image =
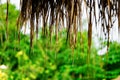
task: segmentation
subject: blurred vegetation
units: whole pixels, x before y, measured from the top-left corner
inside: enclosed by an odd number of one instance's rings
[[[6,38],[5,27],[5,17],[6,5],[1,3],[0,8],[0,57],[0,65],[6,65],[8,69],[0,69],[0,80],[104,80],[109,80],[115,78],[119,75],[120,75],[120,54],[119,56],[120,50],[120,44],[119,44],[115,42],[110,44],[110,49],[108,50],[108,54],[106,54],[102,56],[97,55],[97,50],[93,44],[92,49],[92,51],[90,55],[90,62],[91,63],[87,64],[87,47],[88,49],[87,42],[87,32],[78,33],[78,39],[76,44],[74,48],[66,44],[66,40],[64,30],[61,35],[64,37],[60,38],[56,43],[55,35],[53,35],[52,40],[52,42],[49,42],[49,38],[42,37],[40,32],[38,41],[34,40],[34,44],[32,52],[32,54],[29,54],[30,45],[29,36],[25,35],[26,34],[21,33],[21,37],[20,44],[17,38],[17,31],[16,22],[18,15],[19,11],[17,10],[16,10],[15,6],[10,4],[9,19],[9,37],[8,41]],[[81,41],[80,39],[81,36]],[[89,77],[88,75],[89,72]]]

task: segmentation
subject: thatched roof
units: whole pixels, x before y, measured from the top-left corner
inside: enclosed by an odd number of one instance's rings
[[[56,38],[57,40],[58,38],[58,34],[59,28],[57,27],[61,27],[65,26],[66,23],[67,27],[66,26],[67,33],[67,41],[75,45],[77,38],[78,27],[81,27],[81,21],[82,3],[84,3],[86,8],[89,21],[88,22],[88,43],[89,49],[90,49],[92,38],[92,25],[93,23],[97,24],[100,23],[106,36],[108,36],[108,47],[109,45],[109,35],[111,27],[113,26],[115,16],[116,17],[118,17],[119,27],[120,25],[120,0],[20,0],[21,10],[21,12],[18,20],[19,28],[18,26],[19,30],[21,26],[25,24],[26,24],[27,21],[30,21],[30,26],[31,24],[30,31],[30,45],[32,46],[34,35],[34,30],[36,33],[36,37],[38,37],[38,24],[41,19],[43,22],[42,30],[44,36],[48,36],[49,35],[51,41],[51,37],[54,30],[55,30]],[[98,6],[99,15],[97,14],[96,13],[96,6]],[[96,17],[99,17],[99,20],[96,19]],[[61,24],[63,26],[58,26]],[[49,24],[49,26],[46,25]],[[98,29],[100,28],[98,27],[97,27]],[[47,30],[48,28],[49,30],[49,31]]]

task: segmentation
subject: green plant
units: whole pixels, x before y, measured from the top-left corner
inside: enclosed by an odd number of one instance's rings
[[[120,76],[120,66],[119,68],[120,64],[119,65],[120,61],[120,54],[119,56],[120,50],[119,51],[120,47],[120,44],[116,42],[114,42],[110,44],[110,47],[108,51],[108,54],[105,54],[107,55],[103,58],[105,59],[104,62],[104,68],[106,72],[106,77],[108,80],[111,79],[116,78],[119,74]]]

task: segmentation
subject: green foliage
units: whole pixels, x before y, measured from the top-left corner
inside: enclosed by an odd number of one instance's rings
[[[70,46],[66,45],[65,41],[65,37],[64,39],[59,39],[59,40],[56,44],[55,40],[52,41],[51,43],[47,41],[45,41],[46,39],[45,40],[40,38],[37,42],[34,42],[34,47],[32,51],[32,54],[29,54],[29,40],[27,36],[23,35],[22,36],[20,43],[19,45],[18,42],[15,38],[12,42],[5,42],[0,51],[1,59],[1,64],[5,64],[5,65],[9,66],[8,72],[5,74],[7,74],[9,79],[14,80],[25,79],[32,80],[30,79],[47,80],[64,80],[68,79],[73,80],[80,80],[88,75],[85,73],[87,69],[86,65],[87,49],[82,47],[87,47],[87,44],[82,43],[81,46],[77,45],[76,46],[76,47],[73,51]],[[88,38],[83,37],[83,40],[85,40]],[[87,33],[82,34],[83,35]],[[79,41],[78,44],[80,44]],[[54,37],[52,38],[55,39]]]
[[[9,11],[8,16],[9,14],[8,19],[8,35],[10,35],[9,38],[10,41],[11,39],[10,43],[11,41],[12,43],[12,39],[16,39],[17,35],[17,28],[16,23],[19,12],[16,8],[15,5],[9,4]],[[7,8],[6,4],[0,4],[0,46],[3,44],[6,38],[6,6]]]
[[[116,78],[119,74],[120,76],[120,44],[119,44],[115,42],[114,42],[110,44],[110,48],[107,55],[103,58],[105,59],[104,62],[104,68],[106,71],[106,75],[107,77],[105,78],[111,79],[112,78]]]

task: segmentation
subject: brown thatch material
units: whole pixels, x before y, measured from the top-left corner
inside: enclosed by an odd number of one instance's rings
[[[79,25],[81,21],[81,9],[82,3],[83,3],[87,4],[85,5],[88,13],[87,14],[89,19],[88,24],[88,42],[89,50],[90,52],[90,48],[92,39],[92,24],[95,22],[95,24],[100,23],[103,29],[103,31],[107,37],[108,39],[108,47],[109,45],[109,38],[110,28],[112,28],[114,21],[113,17],[114,17],[118,16],[119,26],[120,26],[120,7],[120,0],[21,0],[21,12],[19,18],[19,22],[20,26],[21,26],[27,22],[29,19],[30,21],[31,26],[30,29],[30,44],[32,48],[32,46],[34,35],[34,30],[36,33],[36,37],[38,37],[38,27],[39,20],[41,20],[43,21],[43,25],[42,29],[43,33],[44,36],[48,36],[48,32],[50,37],[50,41],[51,39],[51,37],[54,30],[55,28],[56,39],[58,39],[58,34],[59,28],[57,27],[63,27],[58,25],[61,24],[64,26],[65,26],[65,21],[67,25],[66,30],[67,28],[67,41],[71,43],[69,44],[75,44],[77,40],[77,33]],[[96,5],[98,6],[99,10],[99,16],[96,15]],[[97,21],[96,17],[99,17],[99,21]],[[46,25],[49,24],[49,26]],[[98,27],[97,27],[98,29],[100,28]],[[48,30],[47,29],[49,29],[49,33]],[[95,21],[93,21],[94,19]],[[56,27],[53,27],[54,26]]]
[[[36,31],[36,36],[39,37],[37,36],[38,32],[38,25],[39,19],[43,20],[43,35],[46,36],[48,35],[47,28],[47,24],[49,24],[49,34],[51,38],[54,27],[53,29],[54,24],[56,26],[55,29],[56,38],[58,38],[58,28],[59,26],[57,25],[62,24],[64,27],[64,23],[66,19],[67,25],[67,40],[74,40],[70,38],[72,38],[72,34],[74,34],[75,36],[74,35],[75,40],[71,42],[75,42],[76,41],[76,34],[78,30],[77,31],[78,24],[77,26],[77,21],[80,21],[81,17],[81,6],[82,0],[21,0],[21,13],[19,19],[19,23],[22,24],[21,27],[25,22],[26,24],[26,21],[30,20],[31,28],[31,34],[30,32],[31,40],[31,45],[32,47],[32,43],[34,32],[35,29]],[[47,18],[49,17],[50,19]],[[36,25],[35,23],[36,20]]]

